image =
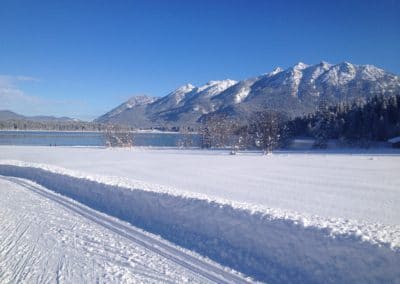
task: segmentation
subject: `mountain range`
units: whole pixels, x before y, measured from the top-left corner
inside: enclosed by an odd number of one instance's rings
[[[65,122],[76,121],[78,120],[67,117],[63,117],[45,116],[26,116],[7,110],[0,110],[0,121],[19,120],[26,120],[40,122],[50,122],[48,121],[55,122]]]
[[[197,87],[189,84],[180,87],[163,97],[136,96],[132,98],[95,120],[96,122],[121,124],[140,128],[191,125],[196,125],[204,116],[214,113],[221,113],[240,119],[248,119],[254,112],[269,109],[283,112],[292,117],[314,112],[322,100],[329,104],[333,104],[344,101],[350,102],[358,98],[366,98],[377,95],[387,95],[400,93],[400,77],[371,65],[357,65],[346,62],[335,64],[324,62],[313,65],[308,65],[301,62],[287,69],[277,68],[271,72],[255,77],[239,81],[229,79],[218,81],[211,81],[202,86]]]

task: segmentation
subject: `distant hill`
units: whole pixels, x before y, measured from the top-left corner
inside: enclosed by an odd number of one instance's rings
[[[301,62],[285,70],[277,68],[271,72],[252,78],[240,81],[229,80],[211,81],[201,87],[196,87],[190,84],[185,85],[160,98],[142,96],[133,98],[95,120],[95,122],[110,123],[115,123],[142,128],[166,126],[193,125],[197,124],[203,116],[213,113],[222,113],[237,118],[246,119],[253,113],[260,110],[271,109],[284,112],[292,117],[313,112],[322,100],[328,103],[333,104],[343,101],[351,101],[358,98],[366,98],[378,95],[388,95],[400,92],[400,77],[385,71],[372,65],[357,65],[346,62],[335,64],[324,62],[314,65],[307,65]]]
[[[11,111],[5,110],[0,110],[0,121],[15,120],[24,119],[25,117],[21,115],[15,113]]]
[[[8,110],[0,110],[0,121],[19,120],[27,120],[41,122],[49,122],[47,121],[56,122],[63,122],[76,121],[78,120],[67,117],[63,117],[45,116],[24,116]]]

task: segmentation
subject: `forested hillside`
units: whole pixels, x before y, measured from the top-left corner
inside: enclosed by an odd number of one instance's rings
[[[392,137],[400,135],[400,95],[395,95],[391,96],[376,96],[367,100],[358,100],[351,103],[340,103],[335,106],[327,106],[322,104],[317,112],[310,114],[306,116],[297,118],[289,122],[290,128],[294,136],[308,136],[315,137],[321,145],[325,144],[327,139],[339,139],[348,142],[379,141],[385,141]]]

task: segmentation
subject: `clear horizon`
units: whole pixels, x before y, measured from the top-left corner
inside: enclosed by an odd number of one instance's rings
[[[371,64],[390,72],[400,75],[400,17],[400,1],[337,1],[333,3],[321,1],[282,1],[278,3],[263,1],[142,1],[98,1],[82,3],[78,1],[5,1],[0,3],[0,28],[2,36],[0,47],[0,109],[6,109],[25,115],[44,115],[65,116],[87,120],[100,116],[132,96],[137,95],[163,96],[177,87],[189,83],[198,86],[212,80],[234,79],[240,80],[271,71],[276,67],[288,68],[300,61],[309,64],[315,64],[323,60],[334,64],[346,61],[356,64]]]

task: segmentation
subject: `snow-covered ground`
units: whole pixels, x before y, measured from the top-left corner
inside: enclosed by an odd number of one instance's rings
[[[181,249],[153,235],[75,202],[70,199],[54,193],[34,183],[21,179],[6,177],[0,177],[0,283],[7,283],[144,283],[189,283],[239,282],[244,280],[219,266]]]
[[[42,147],[0,146],[0,160],[16,160],[57,166],[90,174],[114,176],[171,187],[178,191],[201,193],[208,196],[277,208],[327,217],[340,217],[394,225],[400,224],[400,210],[396,209],[400,201],[400,152],[396,154],[350,154],[346,153],[330,154],[314,154],[297,152],[276,154],[267,157],[259,154],[238,155],[234,156],[228,155],[228,151],[204,151],[129,149],[111,149],[68,147]]]
[[[24,147],[0,146],[0,174],[30,179],[52,190],[68,196],[91,207],[129,222],[144,229],[242,272],[259,280],[280,283],[304,281],[311,282],[400,282],[400,205],[400,153],[389,151],[385,153],[351,153],[347,152],[323,153],[282,152],[268,156],[251,153],[232,156],[223,151],[126,149],[79,148],[57,147]]]

